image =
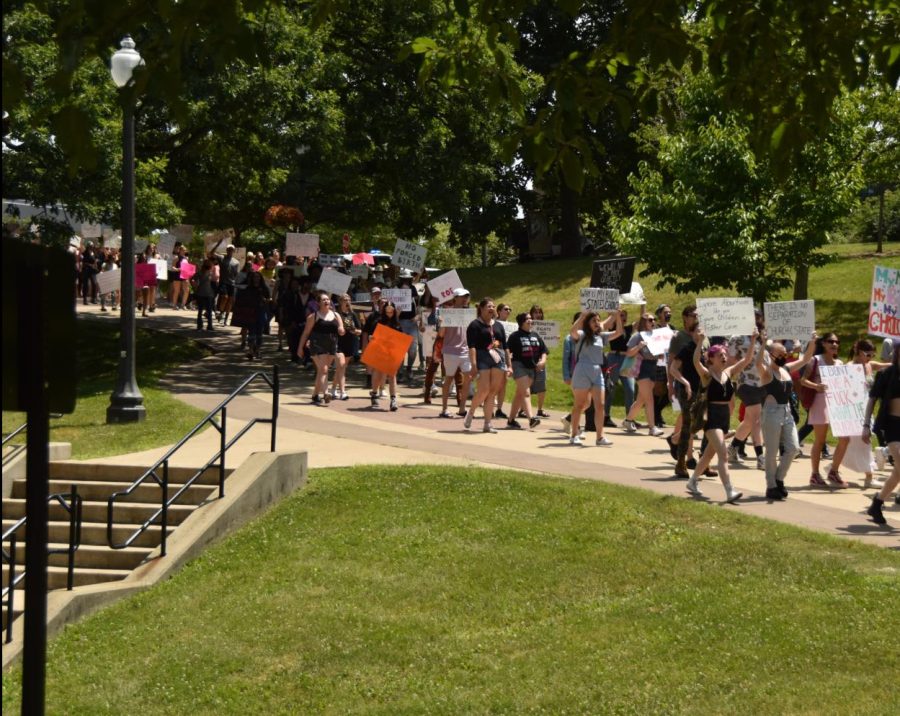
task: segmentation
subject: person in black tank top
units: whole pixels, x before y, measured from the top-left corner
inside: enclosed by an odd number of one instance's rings
[[[732,487],[729,474],[725,438],[730,426],[731,410],[730,402],[734,392],[732,376],[740,373],[749,365],[753,357],[753,350],[748,350],[741,360],[731,366],[727,366],[727,349],[721,345],[713,345],[708,349],[706,365],[702,360],[704,331],[699,327],[696,332],[696,346],[693,358],[693,363],[703,385],[707,386],[707,415],[704,427],[704,432],[708,442],[687,485],[687,491],[697,498],[702,496],[699,486],[699,480],[711,463],[713,456],[717,456],[719,476],[725,489],[726,502],[735,503],[743,495]],[[757,340],[759,334],[755,329],[749,344]]]
[[[312,398],[312,402],[317,405],[329,402],[331,397],[327,390],[329,368],[335,360],[338,336],[344,335],[344,325],[337,313],[332,308],[330,296],[323,291],[316,294],[318,309],[306,318],[306,325],[299,344],[301,351],[308,341],[312,359],[316,367],[316,376]]]
[[[800,451],[796,425],[790,406],[790,398],[793,391],[793,383],[790,373],[803,367],[813,358],[817,338],[814,333],[804,354],[799,360],[788,362],[786,348],[777,341],[767,347],[772,362],[766,363],[763,350],[758,353],[756,365],[766,396],[763,401],[761,420],[765,453],[766,497],[771,500],[784,500],[788,493],[784,484],[786,474],[791,463]]]

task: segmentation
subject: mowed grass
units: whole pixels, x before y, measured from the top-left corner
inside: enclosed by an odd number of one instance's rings
[[[73,458],[84,459],[135,452],[176,442],[204,416],[203,412],[178,400],[167,391],[156,387],[160,379],[173,367],[201,359],[207,353],[199,344],[161,331],[150,331],[138,328],[136,334],[136,379],[143,396],[147,419],[139,423],[112,425],[106,424],[106,410],[117,379],[119,335],[118,323],[97,320],[82,316],[78,319],[75,358],[77,362],[77,399],[75,411],[60,418],[51,418],[51,441],[72,443]],[[3,411],[2,430],[6,434],[26,421],[25,413]],[[25,442],[25,433],[16,441]]]
[[[347,714],[419,714],[898,713],[900,694],[893,686],[900,671],[900,634],[893,623],[900,597],[900,554],[643,491],[590,482],[494,470],[416,466],[313,470],[308,486],[196,560],[170,580],[66,629],[48,648],[47,711],[52,714]],[[19,708],[21,671],[17,668],[3,678],[3,709],[10,714]]]

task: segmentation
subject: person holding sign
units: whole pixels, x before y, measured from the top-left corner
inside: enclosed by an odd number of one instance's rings
[[[547,383],[546,368],[536,371],[534,382],[531,389],[531,394],[537,397],[537,407],[536,416],[539,418],[549,418],[550,416],[543,408],[547,392]],[[537,304],[533,304],[529,310],[529,314],[533,321],[544,321],[544,316],[543,308]],[[515,413],[510,413],[511,416],[515,416]]]
[[[687,483],[687,491],[695,497],[701,497],[702,493],[699,487],[699,480],[709,466],[714,455],[718,457],[718,473],[725,490],[726,502],[733,504],[742,497],[742,493],[735,490],[732,485],[730,479],[725,439],[725,434],[730,430],[731,402],[735,392],[732,375],[739,373],[749,365],[754,355],[751,350],[745,351],[743,358],[729,367],[726,347],[720,345],[710,346],[707,352],[707,366],[703,362],[703,328],[698,328],[696,332],[696,344],[693,357],[693,364],[702,382],[707,385],[707,415],[703,427],[708,443]],[[758,341],[759,332],[755,328],[750,341]]]
[[[809,481],[810,485],[816,487],[828,486],[829,482],[836,487],[843,488],[848,486],[834,468],[828,472],[828,483],[821,476],[819,472],[822,449],[826,442],[829,425],[825,394],[827,386],[821,379],[819,372],[820,365],[842,365],[842,361],[838,358],[840,343],[838,336],[830,331],[821,340],[822,353],[814,357],[800,380],[801,385],[816,392],[812,405],[808,409],[808,423],[814,427],[814,442],[810,458],[811,462],[811,475]],[[839,465],[846,447],[842,452],[840,444],[835,450],[834,458]]]
[[[412,337],[412,341],[408,350],[405,377],[407,385],[412,384],[412,369],[417,353],[417,344],[419,333],[418,326],[416,322],[416,315],[418,308],[418,294],[413,285],[413,274],[407,269],[401,269],[399,276],[398,288],[410,293],[411,302],[408,308],[399,312],[400,331]]]
[[[389,388],[390,400],[389,409],[392,413],[398,410],[397,395],[397,371],[389,375],[379,370],[374,370],[372,377],[372,389],[370,393],[371,407],[377,407],[381,390],[382,390],[386,381]],[[395,304],[390,301],[384,301],[376,326],[383,326],[401,332],[399,312]],[[374,327],[373,329],[373,340],[374,338]]]
[[[306,325],[299,344],[302,349],[309,341],[309,350],[316,369],[316,375],[312,400],[314,405],[328,404],[332,396],[327,392],[328,380],[328,371],[335,359],[337,352],[338,337],[345,334],[344,324],[339,315],[332,309],[330,297],[324,292],[319,292],[316,297],[318,309],[306,318]],[[251,276],[260,276],[255,271]]]
[[[603,368],[603,351],[605,343],[616,338],[623,333],[620,313],[617,309],[612,311],[606,321],[602,321],[597,313],[592,311],[583,311],[570,330],[575,358],[571,384],[574,402],[571,418],[571,433],[569,442],[573,445],[581,445],[582,441],[578,434],[578,427],[581,414],[593,400],[596,418],[604,415],[605,387]],[[603,421],[595,418],[596,428],[596,446],[608,446],[612,444],[603,434]],[[604,330],[611,321],[615,324],[612,331]]]
[[[442,387],[442,410],[439,415],[443,418],[454,418],[448,409],[451,386],[455,384],[458,407],[457,415],[465,416],[473,365],[470,360],[466,332],[464,328],[442,325],[439,318],[438,329],[438,339],[444,376]],[[471,293],[466,288],[458,287],[452,290],[453,299],[447,308],[460,309],[468,308]]]
[[[784,484],[785,477],[793,460],[800,452],[797,428],[791,410],[790,400],[793,389],[792,371],[802,369],[813,357],[816,345],[814,332],[801,359],[789,362],[787,350],[781,342],[774,342],[768,348],[770,361],[766,361],[761,350],[756,355],[756,369],[765,393],[761,416],[762,431],[765,450],[766,498],[772,500],[784,500],[788,494]],[[783,446],[783,453],[778,454]]]
[[[652,352],[641,334],[645,332],[653,332],[656,319],[652,314],[646,313],[641,316],[638,325],[638,330],[634,332],[627,344],[626,357],[634,358],[640,362],[637,375],[638,397],[631,405],[623,424],[623,429],[629,433],[637,433],[637,425],[635,419],[642,406],[645,411],[650,437],[662,436],[663,432],[656,424],[654,386],[657,370],[657,357]]]
[[[880,401],[880,407],[875,424],[875,431],[893,458],[893,470],[878,495],[874,497],[866,513],[878,524],[887,524],[883,512],[883,506],[900,482],[900,340],[894,340],[892,366],[877,375],[873,386],[870,391],[863,421],[862,437],[865,443],[869,444],[871,440],[871,421],[876,401]]]
[[[504,327],[496,319],[496,310],[494,300],[486,296],[478,303],[478,317],[467,326],[466,339],[469,349],[469,359],[472,366],[470,375],[472,379],[478,376],[478,387],[464,420],[464,426],[466,430],[470,429],[476,408],[483,405],[484,423],[482,433],[498,433],[491,423],[494,413],[495,398],[501,386],[503,373],[512,374],[511,364]]]

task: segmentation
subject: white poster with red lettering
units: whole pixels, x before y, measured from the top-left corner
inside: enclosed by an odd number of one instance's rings
[[[900,338],[900,269],[894,269],[875,265],[868,323],[868,331],[870,335],[886,338]]]

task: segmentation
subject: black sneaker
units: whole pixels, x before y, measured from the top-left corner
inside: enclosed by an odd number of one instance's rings
[[[782,496],[782,499],[786,499],[789,494],[785,486],[783,481],[776,480],[777,489],[778,489]]]
[[[882,511],[883,501],[876,496],[867,510],[867,513],[876,524],[883,525],[887,523]]]
[[[536,416],[540,418],[548,418],[551,416],[547,412],[541,409],[537,411]]]
[[[312,397],[312,403],[316,405],[320,405],[322,402],[322,400],[318,394],[314,394]]]
[[[604,427],[609,428],[614,428],[618,427],[616,423],[609,417],[608,416],[604,418]]]
[[[686,460],[686,466],[688,470],[692,470],[696,468],[697,464],[696,460],[692,457]]]
[[[516,419],[512,419],[507,421],[507,429],[521,430],[522,428],[521,423],[520,425]]]
[[[826,460],[831,458],[831,454],[827,444],[823,446],[821,454],[822,459],[826,459]]]
[[[536,417],[532,417],[529,421],[529,426],[530,428],[534,428],[540,425],[541,421],[540,419]]]
[[[523,408],[518,413],[517,418],[527,418],[527,415]]]
[[[776,488],[767,488],[765,493],[766,499],[776,501],[780,501],[784,499],[784,496],[779,488],[775,487]]]
[[[507,419],[508,417],[502,409],[497,409],[495,412],[495,418],[498,418]]]
[[[668,435],[666,439],[667,444],[668,443],[670,454],[673,460],[677,460],[677,444],[673,440],[672,435]]]

